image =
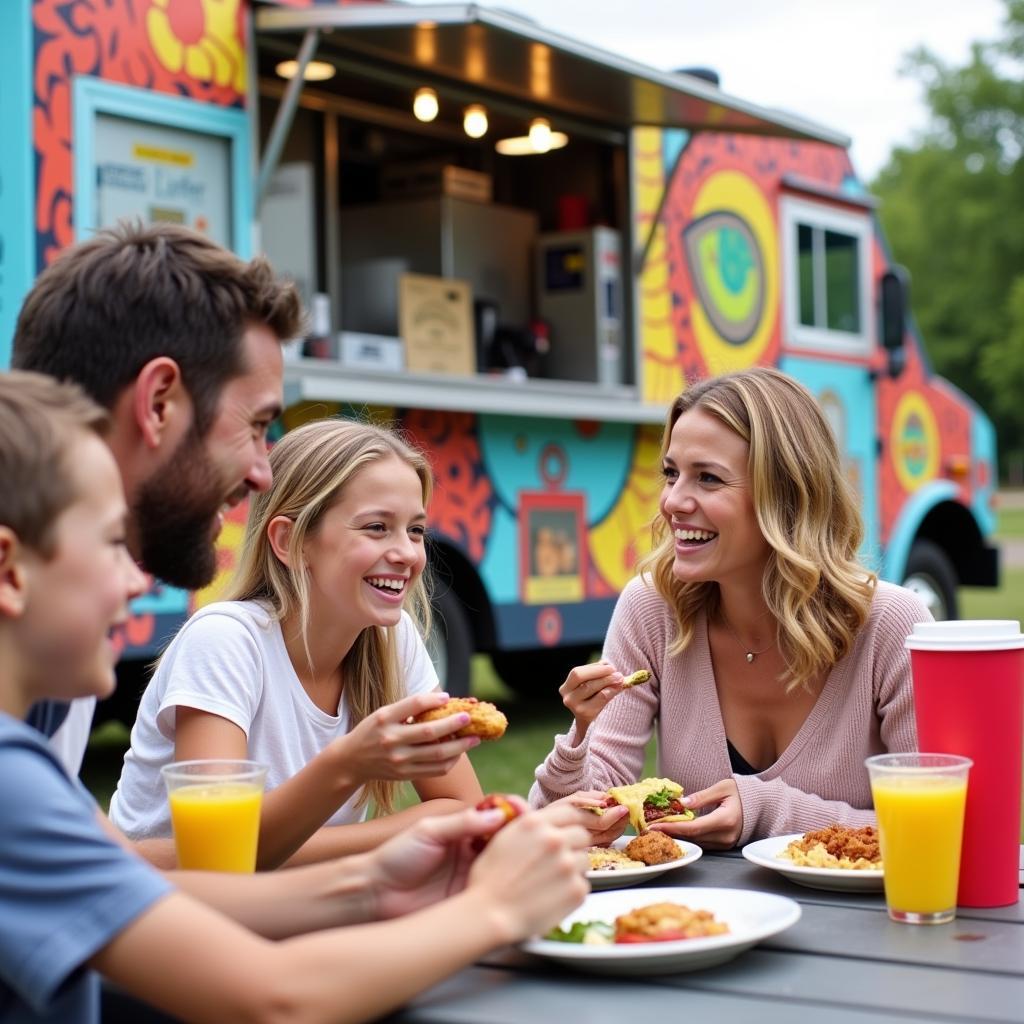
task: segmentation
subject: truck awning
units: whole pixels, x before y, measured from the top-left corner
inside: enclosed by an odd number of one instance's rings
[[[471,3],[412,6],[384,3],[346,6],[318,6],[302,9],[266,6],[257,10],[255,24],[259,37],[272,35],[293,43],[297,53],[308,31],[318,34],[317,59],[359,60],[373,67],[382,64],[429,79],[505,99],[621,131],[636,125],[742,132],[820,141],[848,147],[849,137],[787,112],[766,109],[729,95],[700,78],[681,73],[661,71],[545,29],[531,20]]]

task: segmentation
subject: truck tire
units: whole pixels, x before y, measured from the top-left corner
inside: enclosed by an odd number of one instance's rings
[[[956,573],[947,555],[936,543],[925,539],[917,539],[912,545],[904,572],[903,586],[919,595],[936,620],[955,619],[959,617]]]
[[[518,695],[527,698],[543,700],[558,700],[558,690],[573,667],[588,663],[598,645],[569,647],[498,651],[492,653],[492,660],[495,670],[505,684]]]
[[[453,590],[449,589],[433,596],[434,621],[427,647],[442,688],[452,696],[468,696],[470,692],[470,661],[473,650],[472,633],[467,616],[458,597]]]

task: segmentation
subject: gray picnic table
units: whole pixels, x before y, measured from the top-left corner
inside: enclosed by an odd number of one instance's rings
[[[688,1021],[721,1024],[797,1024],[811,1020],[825,1024],[880,1024],[884,1022],[1024,1022],[1024,903],[997,909],[960,909],[955,923],[939,926],[907,926],[889,921],[882,894],[829,892],[803,888],[766,869],[748,863],[738,853],[708,854],[688,868],[653,879],[648,887],[679,886],[681,897],[688,885],[758,890],[786,895],[801,903],[802,917],[792,928],[764,941],[725,965],[691,973],[645,977],[614,977],[579,974],[511,949],[495,953],[433,988],[385,1020],[390,1024],[646,1024],[651,1021]],[[634,887],[641,900],[644,886]]]

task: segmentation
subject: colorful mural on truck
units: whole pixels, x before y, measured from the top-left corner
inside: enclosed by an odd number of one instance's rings
[[[875,281],[888,262],[876,224],[842,148],[767,138],[636,128],[633,134],[633,233],[641,258],[638,281],[640,394],[647,403],[666,404],[694,378],[761,363],[777,365],[801,378],[819,397],[840,437],[850,478],[861,494],[867,526],[866,553],[892,576],[900,574],[917,527],[930,506],[944,494],[970,507],[984,531],[992,528],[992,428],[963,395],[931,375],[918,341],[909,336],[906,368],[895,380],[885,375],[884,354],[876,343],[862,353],[826,352],[795,344],[786,329],[786,273],[781,205],[793,192],[835,211],[856,210],[870,222],[870,280]],[[658,425],[603,422],[596,407],[593,421],[577,421],[420,410],[385,410],[429,451],[438,479],[430,514],[435,534],[474,566],[491,601],[499,646],[522,647],[599,641],[617,593],[636,570],[661,486]],[[82,75],[221,108],[245,109],[250,61],[245,49],[246,0],[32,0],[32,120],[34,167],[34,259],[37,272],[74,240],[73,78]],[[132,647],[149,652],[187,610],[187,595],[160,591],[142,600],[131,634]],[[196,602],[214,599],[234,564],[242,537],[244,509],[234,510],[222,534],[221,576]],[[285,416],[291,426],[310,411],[296,407]],[[278,0],[293,7],[311,6],[317,0]],[[316,413],[349,411],[317,403]]]

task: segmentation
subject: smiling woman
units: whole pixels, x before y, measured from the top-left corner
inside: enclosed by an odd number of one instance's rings
[[[774,369],[754,368],[697,383],[679,395],[669,411],[661,452],[664,483],[653,528],[654,550],[616,604],[601,662],[572,670],[561,691],[575,722],[538,771],[530,801],[539,805],[582,789],[605,789],[637,779],[647,739],[658,729],[658,774],[681,782],[687,792],[685,807],[706,812],[693,820],[651,826],[710,847],[729,847],[756,837],[821,827],[836,822],[860,827],[874,821],[863,758],[875,752],[914,749],[913,705],[907,656],[902,645],[914,623],[931,617],[915,594],[882,582],[856,560],[862,532],[856,499],[846,482],[834,437],[822,411],[804,386]],[[626,689],[619,667],[647,666],[653,678],[648,685]]]
[[[259,866],[277,865],[300,850],[299,860],[322,859],[373,847],[413,819],[477,802],[482,794],[465,753],[480,741],[455,735],[469,720],[465,714],[421,724],[406,721],[445,702],[421,636],[430,614],[424,581],[426,513],[432,482],[425,456],[392,432],[374,425],[337,419],[312,422],[286,434],[271,451],[272,487],[252,499],[241,560],[226,600],[207,605],[190,620],[168,648],[144,696],[119,786],[111,801],[111,818],[134,840],[171,835],[159,769],[174,760],[247,758],[268,764],[268,792],[261,823]],[[397,786],[411,780],[423,802],[393,814]],[[370,800],[387,816],[364,821]]]

